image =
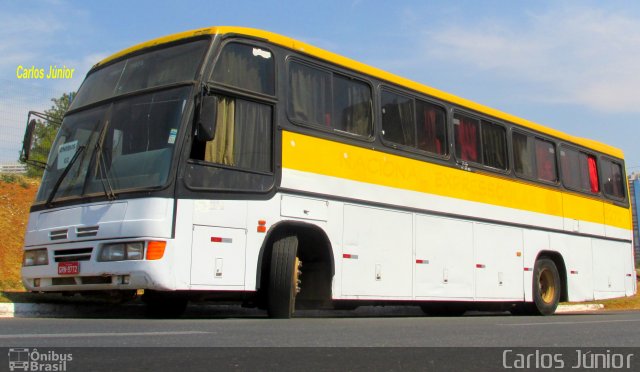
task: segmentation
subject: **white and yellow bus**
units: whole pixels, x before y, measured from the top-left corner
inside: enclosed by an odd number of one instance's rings
[[[571,136],[391,74],[280,35],[248,28],[212,27],[164,37],[126,49],[96,64],[83,82],[57,134],[28,223],[22,276],[29,291],[142,295],[152,312],[178,315],[190,300],[231,300],[266,309],[271,317],[291,317],[296,308],[354,307],[363,304],[404,304],[421,306],[426,313],[451,315],[490,305],[518,313],[553,314],[560,301],[582,301],[634,295],[636,291],[629,201],[622,150],[593,141]],[[38,142],[32,124],[25,135],[24,159]]]

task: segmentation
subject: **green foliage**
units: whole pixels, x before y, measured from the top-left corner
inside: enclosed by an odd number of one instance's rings
[[[26,188],[24,189],[29,188],[30,185],[26,177],[22,175],[18,174],[6,173],[2,173],[4,174],[0,174],[0,182],[8,183],[9,184],[18,183],[21,187]]]
[[[44,114],[48,116],[51,120],[36,119],[36,124],[33,131],[33,138],[30,151],[29,160],[43,163],[47,163],[48,155],[64,115],[68,109],[71,102],[71,97],[75,94],[73,93],[64,93],[60,98],[52,98],[53,105],[49,109],[44,111]],[[27,176],[39,178],[43,175],[43,168],[29,164],[27,164]]]
[[[7,173],[2,173],[4,174],[0,174],[0,181],[4,182],[5,183],[13,183],[17,182],[18,178],[19,177],[15,174]]]

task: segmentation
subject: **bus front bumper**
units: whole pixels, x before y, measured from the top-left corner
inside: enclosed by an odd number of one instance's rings
[[[72,292],[95,291],[131,290],[146,289],[164,291],[171,291],[176,290],[175,274],[173,270],[172,243],[170,240],[167,244],[167,253],[163,258],[155,260],[148,259],[100,262],[97,258],[97,248],[90,256],[78,261],[58,260],[61,251],[77,252],[76,244],[70,244],[62,248],[56,247],[48,249],[48,264],[22,267],[22,282],[27,290],[37,292]]]

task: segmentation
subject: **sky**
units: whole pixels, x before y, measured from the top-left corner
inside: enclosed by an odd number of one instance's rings
[[[0,131],[0,163],[14,160],[20,146],[28,109],[43,110],[50,106],[50,98],[78,88],[90,67],[104,57],[143,41],[182,31],[216,25],[231,25],[258,28],[286,35],[413,80],[573,135],[594,139],[620,148],[625,152],[627,172],[640,172],[640,83],[640,2],[629,0],[608,1],[576,0],[461,0],[369,1],[365,0],[289,1],[130,1],[0,0]],[[47,68],[51,65],[75,69],[71,79],[17,79],[17,66]]]

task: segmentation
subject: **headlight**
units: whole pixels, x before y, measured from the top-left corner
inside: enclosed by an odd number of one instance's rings
[[[144,242],[129,242],[127,243],[123,243],[107,244],[102,246],[98,261],[111,261],[134,260],[139,260],[143,259],[144,253]]]
[[[23,267],[24,266],[48,265],[48,257],[47,248],[42,248],[44,249],[26,250],[24,253]]]

